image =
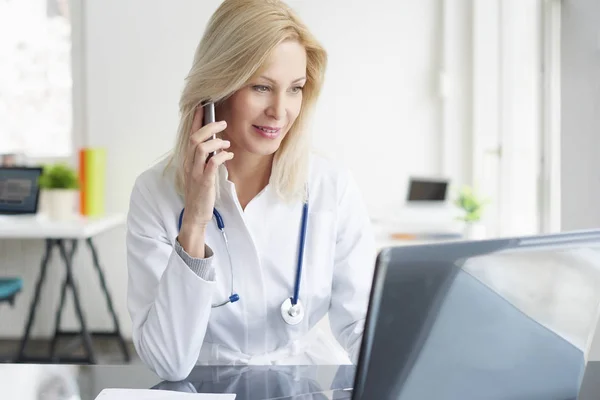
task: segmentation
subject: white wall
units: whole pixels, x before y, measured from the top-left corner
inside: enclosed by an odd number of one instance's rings
[[[563,2],[561,25],[562,66],[561,95],[562,110],[561,117],[561,183],[562,187],[561,210],[562,230],[589,229],[600,229],[600,3],[596,0],[570,0]],[[600,360],[600,327],[599,325],[591,352],[591,359]]]
[[[457,90],[444,100],[444,110],[438,94],[439,66],[444,64],[453,87],[460,89],[468,80],[470,15],[467,1],[454,2],[443,11],[440,0],[396,1],[378,0],[377,7],[361,0],[329,1],[311,0],[293,1],[289,3],[296,8],[329,52],[330,60],[326,83],[314,124],[315,145],[348,166],[356,176],[371,212],[402,205],[408,174],[446,174],[460,181],[469,179],[470,158],[468,106],[470,91]],[[172,147],[178,120],[178,97],[195,49],[208,18],[220,2],[216,0],[161,2],[108,0],[84,3],[84,66],[85,132],[76,141],[85,145],[107,147],[109,156],[107,211],[126,212],[131,188],[136,176]],[[22,333],[42,251],[42,243],[0,242],[1,270],[24,276],[26,286],[14,309],[0,307],[0,337],[17,337]],[[97,238],[100,255],[125,335],[130,336],[130,324],[126,306],[127,274],[125,260],[124,228]],[[92,328],[109,328],[110,323],[96,277],[89,263],[87,251],[79,253],[76,273],[88,322]],[[55,262],[51,267],[34,331],[36,336],[50,335],[63,269]],[[70,300],[63,318],[66,327],[77,328]],[[441,57],[442,37],[446,37],[445,57]]]
[[[600,227],[600,3],[596,0],[570,0],[563,2],[562,17],[562,113],[561,117],[562,123],[561,157],[562,161],[562,230],[596,228]]]
[[[469,154],[465,154],[464,143],[469,137],[466,103],[469,97],[469,90],[456,90],[448,97],[445,112],[439,90],[439,74],[443,64],[454,87],[462,89],[468,85],[468,45],[469,15],[466,1],[454,2],[453,7],[448,7],[445,18],[441,0],[408,1],[394,1],[380,0],[375,4],[359,0],[318,2],[314,0],[291,2],[328,50],[330,59],[326,82],[314,123],[314,145],[349,167],[361,186],[366,202],[373,213],[402,205],[405,194],[408,175],[449,175],[463,180],[470,167]],[[445,33],[449,46],[446,58],[442,53]],[[444,18],[449,25],[444,31]]]

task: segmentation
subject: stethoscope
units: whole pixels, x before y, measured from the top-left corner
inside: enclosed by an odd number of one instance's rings
[[[306,234],[308,218],[308,196],[307,199],[303,204],[303,208],[301,226],[296,273],[293,296],[284,300],[280,308],[282,317],[285,322],[290,325],[296,325],[302,321],[305,313],[304,308],[299,298],[300,283],[301,279]],[[225,233],[225,228],[223,219],[217,210],[213,207],[213,213],[217,226],[221,233],[226,247],[229,261],[231,276],[231,282],[230,295],[228,299],[220,303],[211,305],[213,309],[230,303],[234,303],[240,300],[240,296],[234,291],[234,284],[233,265],[227,237]],[[179,216],[178,230],[181,230],[184,212],[183,208]]]

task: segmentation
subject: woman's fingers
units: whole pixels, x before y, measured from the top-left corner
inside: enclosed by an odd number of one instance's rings
[[[200,129],[190,135],[190,143],[197,144],[203,142],[207,140],[212,136],[217,134],[225,129],[227,125],[225,121],[221,121],[217,122],[211,123],[204,126]]]
[[[190,133],[190,136],[194,134],[196,132],[202,127],[203,117],[203,110],[202,106],[197,106],[195,110],[194,116]]]
[[[231,152],[222,151],[218,153],[212,157],[210,159],[207,163],[204,172],[210,180],[211,183],[214,183],[217,169],[218,167],[227,161],[232,159],[235,155]]]
[[[200,179],[206,167],[210,161],[208,158],[209,154],[216,152],[220,150],[226,149],[230,147],[230,142],[219,139],[216,139],[203,142],[196,146],[193,163],[191,168],[193,169],[192,173],[195,179]],[[215,157],[214,155],[211,159]],[[220,154],[220,152],[216,154]]]
[[[192,169],[194,164],[198,146],[210,139],[214,135],[224,130],[226,126],[225,121],[209,124],[192,133],[189,138],[188,146],[184,162],[184,170],[187,174]],[[203,162],[206,162],[206,157],[202,158]]]
[[[202,127],[203,117],[202,107],[198,105],[195,109],[193,120],[189,135],[190,138]],[[184,164],[184,171],[187,175],[193,166],[194,155],[195,151],[195,147],[188,144],[187,150],[185,155]]]
[[[231,142],[220,139],[213,139],[202,143],[196,146],[196,151],[194,157],[194,164],[198,163],[205,164],[210,153],[229,148]]]
[[[234,153],[230,152],[223,151],[218,153],[212,157],[205,163],[200,163],[196,162],[193,167],[192,174],[192,178],[194,182],[198,183],[202,183],[208,186],[214,185],[215,177],[218,166],[224,163],[224,162],[233,158],[233,154]],[[200,157],[204,157],[204,153],[196,156],[197,159],[200,159]]]

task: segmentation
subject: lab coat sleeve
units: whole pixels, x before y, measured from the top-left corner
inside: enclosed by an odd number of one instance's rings
[[[338,204],[338,223],[335,251],[331,301],[330,305],[329,316],[332,331],[338,342],[347,351],[352,363],[357,364],[369,301],[376,255],[376,249],[372,226],[368,214],[357,185],[349,175],[340,189]]]
[[[128,307],[132,322],[132,337],[136,350],[143,362],[161,378],[170,381],[177,381],[187,377],[195,365],[203,343],[211,310],[211,305],[214,282],[204,279],[193,271],[175,249],[168,237],[156,199],[159,194],[152,194],[144,180],[138,177],[131,195],[127,224]]]

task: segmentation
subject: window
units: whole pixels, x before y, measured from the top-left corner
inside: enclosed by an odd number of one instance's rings
[[[473,136],[474,182],[491,201],[486,220],[487,230],[494,236],[528,235],[558,230],[559,186],[557,143],[559,124],[556,117],[559,78],[558,61],[558,45],[560,41],[555,21],[561,3],[556,0],[540,0],[524,2],[517,0],[498,0],[484,5],[474,1],[473,20]]]
[[[29,157],[63,157],[72,153],[73,110],[72,92],[73,86],[71,60],[71,29],[69,0],[0,0],[0,153],[21,153]]]

